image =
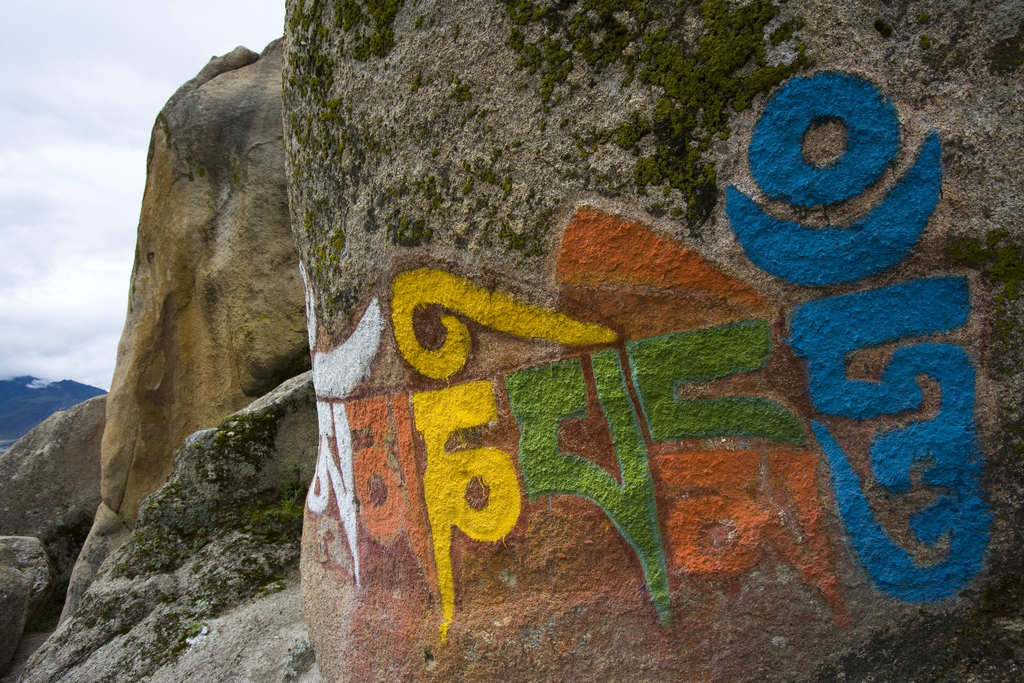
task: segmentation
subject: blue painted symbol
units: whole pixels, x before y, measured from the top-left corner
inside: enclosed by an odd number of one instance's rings
[[[896,384],[892,381],[882,382],[846,379],[846,357],[855,350],[874,346],[905,337],[916,337],[935,332],[946,332],[966,324],[969,307],[969,292],[966,280],[960,276],[911,281],[884,288],[812,301],[796,309],[791,316],[789,344],[797,354],[808,359],[809,390],[815,407],[823,413],[861,420],[884,414],[892,414],[916,408],[923,400],[920,388],[912,376]]]
[[[808,359],[811,398],[819,411],[860,420],[923,408],[923,398],[917,379],[925,375],[939,385],[941,406],[934,418],[875,435],[870,447],[871,469],[876,482],[891,496],[910,491],[912,470],[920,473],[920,482],[936,494],[933,502],[909,517],[910,532],[925,545],[948,542],[944,560],[925,566],[918,565],[911,554],[892,541],[874,517],[858,478],[842,449],[824,423],[811,423],[828,459],[839,510],[860,559],[879,588],[902,600],[929,601],[952,596],[978,573],[983,565],[992,516],[980,490],[981,465],[976,448],[974,422],[975,372],[965,351],[956,345],[925,343],[896,349],[879,382],[845,379],[845,366],[848,353],[905,337],[944,332],[966,323],[969,310],[968,286],[964,278],[935,278],[813,301],[796,310],[791,320],[791,345],[797,355]]]
[[[769,196],[804,208],[837,203],[859,194],[880,178],[899,150],[899,123],[895,107],[869,82],[848,74],[822,73],[809,78],[794,78],[772,98],[755,127],[748,151],[751,173],[761,189]],[[847,131],[846,150],[840,158],[828,166],[820,167],[804,161],[802,145],[805,133],[814,124],[829,119],[840,119]]]
[[[748,151],[752,175],[766,195],[805,208],[853,199],[878,180],[899,152],[899,127],[895,108],[871,83],[847,74],[822,73],[809,78],[792,78],[771,100],[755,128]],[[726,211],[731,224],[749,259],[763,270],[797,284],[821,286],[854,281],[876,274],[903,261],[919,238],[938,200],[942,179],[941,146],[934,131],[927,138],[913,166],[874,209],[847,227],[814,228],[794,221],[783,221],[768,215],[748,197],[731,185],[727,189]],[[820,168],[803,159],[802,145],[805,132],[816,123],[837,118],[847,129],[847,146],[842,156],[834,163]]]

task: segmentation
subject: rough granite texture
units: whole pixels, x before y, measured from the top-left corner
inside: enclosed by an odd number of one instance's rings
[[[80,550],[71,573],[64,602],[61,609],[59,621],[63,621],[74,612],[78,602],[97,574],[104,560],[127,539],[131,531],[122,518],[108,508],[105,503],[101,502],[96,510],[86,539]]]
[[[322,473],[314,480],[303,532],[303,587],[310,638],[326,681],[387,680],[1015,680],[1024,675],[1024,562],[1021,302],[1024,132],[1019,111],[1024,64],[1024,3],[957,0],[939,3],[654,1],[506,2],[288,0],[285,37],[284,114],[291,221],[310,286],[314,369],[318,358]],[[817,74],[849,75],[892,102],[899,146],[879,153],[881,175],[840,203],[804,207],[764,194],[751,173],[752,138],[771,98],[792,83]],[[684,348],[691,338],[670,336],[714,327],[726,336],[751,317],[767,321],[764,354],[730,358],[678,396],[671,378],[624,361],[621,395],[606,344],[554,340],[537,308],[613,329],[633,363],[640,338]],[[898,227],[917,230],[904,253],[858,255],[848,272],[816,266],[805,287],[761,269],[797,242],[772,245],[758,262],[736,235],[731,198],[741,193],[764,211],[767,225],[801,224],[811,235]],[[809,302],[877,289],[897,298],[928,278],[950,298],[895,307],[896,331],[927,317],[940,322],[843,356],[826,372],[808,360],[826,342],[788,345],[795,325],[811,330]],[[967,395],[966,426],[941,434],[966,449],[954,476],[917,453],[901,473],[868,454],[875,431],[913,432],[956,401]],[[905,407],[876,419],[846,391],[832,413],[822,413],[822,387],[855,379],[865,393],[913,354],[948,359],[928,372],[904,370]],[[702,431],[698,405],[652,445],[652,404],[644,384],[672,405],[705,396],[744,413],[750,432],[724,424]],[[823,115],[803,132],[803,163],[829,170],[850,141]],[[914,521],[927,502],[952,490],[929,485],[944,471],[963,504],[943,520],[975,530],[950,536]],[[871,524],[857,524],[852,495],[873,467],[892,476],[868,486],[867,501],[893,535],[882,541]],[[899,219],[866,219],[909,176],[915,202],[886,205]],[[887,544],[912,550],[895,574],[876,568]],[[767,167],[782,172],[783,140],[767,140]],[[807,505],[764,503],[790,486]],[[660,561],[648,521],[654,509],[666,550]],[[904,580],[943,565],[954,559],[943,579]],[[867,328],[876,323],[871,304],[852,300]],[[686,510],[715,495],[699,524]],[[829,433],[851,454],[846,476]],[[786,412],[799,423],[800,437],[780,430]],[[837,346],[860,338],[855,330],[830,338]],[[421,289],[395,285],[408,270]],[[959,385],[935,378],[962,368]],[[620,478],[632,502],[615,497]]]
[[[199,637],[170,664],[158,670],[149,680],[167,683],[196,680],[217,681],[245,681],[255,683],[318,683],[322,681],[304,624],[299,576],[294,572],[286,577],[280,590],[265,597],[260,597],[218,618],[205,622],[208,631]]]
[[[16,651],[24,627],[45,607],[54,587],[54,570],[46,551],[38,539],[24,536],[0,536],[0,676],[2,676]]]
[[[106,396],[99,396],[52,415],[34,428],[0,456],[0,535],[32,536],[41,540],[54,564],[57,582],[67,582],[86,537],[100,498],[100,446],[105,422]]]
[[[133,681],[152,675],[157,680],[186,680],[199,668],[208,668],[208,679],[253,681],[316,680],[305,637],[296,585],[303,485],[313,471],[316,432],[310,374],[306,373],[286,382],[238,413],[226,417],[219,427],[189,435],[176,453],[174,471],[163,486],[146,500],[132,534],[104,563],[75,608],[24,666],[21,681]]]
[[[127,313],[107,408],[107,424],[103,439],[103,502],[133,527],[142,500],[159,487],[169,474],[175,447],[190,433],[213,425],[286,379],[308,368],[300,281],[295,264],[295,247],[288,230],[281,124],[280,77],[284,47],[276,40],[260,55],[242,47],[213,60],[195,78],[179,88],[159,114],[152,132]]]

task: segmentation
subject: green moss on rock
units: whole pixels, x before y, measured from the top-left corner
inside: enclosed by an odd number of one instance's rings
[[[279,537],[286,536],[288,531],[301,534],[301,513],[290,520],[291,529],[254,525],[253,519],[263,520],[259,513],[267,506],[277,504],[281,492],[259,491],[256,482],[272,450],[276,435],[277,415],[267,412],[229,419],[214,432],[181,447],[175,461],[188,460],[192,466],[182,468],[157,492],[148,498],[141,511],[136,530],[123,547],[113,576],[132,578],[151,573],[164,573],[176,570],[207,545],[234,532],[257,533]]]
[[[388,261],[381,250],[438,245],[534,272],[553,244],[549,216],[569,193],[637,196],[651,214],[679,217],[695,230],[714,214],[719,192],[712,148],[730,134],[730,117],[808,63],[797,37],[802,25],[798,17],[779,17],[779,8],[768,0],[753,0],[737,6],[721,0],[692,3],[604,0],[550,3],[504,0],[488,21],[475,22],[468,8],[460,6],[455,17],[438,18],[424,6],[346,1],[298,0],[288,4],[289,54],[285,77],[286,134],[292,178],[293,217],[322,328],[330,336],[348,329],[361,296],[381,277],[376,266],[365,262],[367,254]],[[419,44],[429,30],[431,39],[475,46],[517,70],[524,82],[512,87],[498,86],[460,58],[439,64],[421,58]],[[604,120],[573,115],[573,102],[588,92],[601,99],[622,88],[631,92]],[[517,174],[536,167],[546,187]],[[382,50],[369,49],[370,30],[382,35]],[[510,139],[515,124],[529,143]],[[789,55],[781,64],[768,54]],[[364,98],[355,94],[375,82]]]
[[[245,601],[272,592],[285,574],[294,569],[299,557],[305,494],[302,472],[293,462],[293,478],[278,478],[277,427],[286,409],[277,403],[258,411],[234,414],[215,429],[197,433],[186,441],[175,456],[175,469],[167,483],[147,499],[134,531],[78,605],[70,628],[60,638],[82,638],[77,634],[88,633],[90,647],[83,647],[70,667],[92,655],[94,649],[120,636],[128,643],[114,650],[122,661],[115,666],[138,675],[147,675],[176,658],[188,645],[187,638],[197,635],[196,626]]]
[[[1020,245],[1011,240],[1008,231],[997,230],[989,233],[984,242],[968,238],[959,239],[949,246],[948,253],[958,262],[979,270],[992,282],[1003,287],[994,298],[996,318],[992,333],[992,340],[999,355],[1008,358],[1016,356],[1021,344],[1022,329],[1020,323],[1009,310],[1008,302],[1015,301],[1021,296],[1021,284],[1024,277],[1024,262]],[[1021,370],[1024,366],[1019,361],[1014,361],[1014,370]]]
[[[795,46],[797,57],[789,63],[767,64],[765,29],[779,9],[768,0],[757,0],[734,8],[725,0],[705,0],[698,6],[704,30],[694,45],[686,43],[676,22],[683,16],[663,17],[644,0],[586,0],[573,17],[562,5],[546,8],[532,2],[507,0],[506,7],[513,24],[508,43],[519,56],[516,66],[539,78],[542,107],[547,108],[556,101],[555,86],[566,82],[577,57],[597,72],[619,63],[625,68],[628,78],[658,88],[661,93],[653,118],[636,111],[612,132],[616,143],[636,154],[635,183],[641,194],[651,185],[680,190],[685,206],[659,205],[660,209],[686,218],[693,227],[710,218],[719,196],[714,166],[706,154],[715,140],[728,138],[730,113],[748,108],[756,95],[766,92],[809,63],[802,45]],[[769,37],[773,46],[792,40],[803,23],[797,18],[782,23]],[[531,41],[523,28],[536,23],[544,28],[539,38]],[[653,152],[639,151],[647,136],[653,136]],[[744,68],[752,61],[755,69]]]
[[[397,245],[411,247],[431,243],[433,236],[432,230],[427,227],[424,219],[412,219],[405,215],[394,217],[389,223],[388,228],[392,243]]]

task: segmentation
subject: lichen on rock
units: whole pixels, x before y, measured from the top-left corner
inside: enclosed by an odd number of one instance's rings
[[[189,647],[195,624],[222,618],[251,600],[265,598],[294,583],[302,521],[304,483],[311,477],[316,444],[316,430],[310,377],[307,373],[287,382],[243,411],[227,417],[219,427],[191,434],[177,451],[173,473],[166,483],[144,503],[136,526],[126,541],[105,563],[75,609],[27,664],[25,681],[136,680],[170,664]]]
[[[695,231],[712,218],[720,190],[710,150],[728,136],[731,113],[749,107],[754,99],[809,63],[800,40],[800,20],[784,6],[761,0],[734,7],[722,0],[694,4],[645,1],[613,2],[453,4],[422,7],[399,3],[322,2],[289,2],[285,96],[292,221],[312,281],[322,296],[316,300],[322,322],[331,334],[344,330],[360,296],[381,274],[370,262],[386,263],[382,255],[430,245],[509,265],[536,277],[556,238],[550,227],[564,197],[582,191],[638,202],[654,215],[673,215]],[[372,51],[363,32],[372,25],[379,39]]]

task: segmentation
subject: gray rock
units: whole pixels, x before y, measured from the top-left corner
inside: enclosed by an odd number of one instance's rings
[[[259,54],[243,46],[238,46],[229,53],[221,56],[214,56],[195,77],[186,83],[185,88],[193,89],[198,88],[214,78],[224,73],[245,67],[255,62],[260,58]]]
[[[32,586],[31,579],[20,572],[8,567],[0,567],[0,669],[5,672],[16,650],[25,625]]]
[[[106,396],[98,396],[49,417],[30,431],[0,456],[0,535],[32,536],[41,540],[53,562],[58,582],[67,582],[86,536],[100,498],[100,447],[105,421]]]
[[[0,538],[0,673],[6,670],[16,650],[24,628],[44,606],[53,588],[53,568],[42,544],[37,538],[7,536]]]
[[[218,618],[195,622],[190,626],[195,635],[186,640],[187,646],[174,661],[158,670],[149,680],[155,683],[173,683],[191,680],[225,681],[234,680],[255,683],[320,683],[321,679],[303,619],[301,592],[298,575],[294,574],[269,588],[270,594],[242,605]]]
[[[313,680],[308,658],[303,655],[305,638],[296,586],[305,482],[312,477],[318,440],[310,373],[304,373],[224,420],[218,428],[200,431],[186,438],[175,456],[173,473],[165,484],[146,500],[132,534],[103,564],[76,607],[26,665],[22,680],[33,683],[89,680],[134,681],[151,674],[164,676],[163,680],[185,680],[203,664],[226,673],[219,680],[287,680],[286,669],[296,670],[295,680]],[[181,675],[159,672],[172,665],[182,656]],[[188,641],[201,633],[206,623],[206,639]],[[244,647],[251,633],[253,646]]]
[[[25,665],[31,656],[47,639],[53,631],[44,631],[42,632],[28,632],[23,634],[11,659],[6,674],[0,675],[0,683],[14,683],[19,680],[21,674],[24,670]]]
[[[280,41],[273,41],[261,55],[242,47],[211,61],[173,95],[157,117],[152,133],[127,313],[109,398],[101,455],[102,516],[95,519],[91,533],[106,535],[89,541],[83,567],[76,571],[70,610],[106,555],[117,547],[125,534],[109,533],[121,524],[130,529],[135,523],[141,501],[166,481],[176,447],[191,433],[208,427],[309,366],[302,292],[294,243],[289,232],[281,124],[280,76],[283,62]]]
[[[103,561],[127,539],[131,531],[120,517],[110,510],[102,501],[95,513],[92,527],[79,555],[70,578],[66,596],[60,616],[60,621],[66,620],[74,611],[81,597],[92,582]]]

